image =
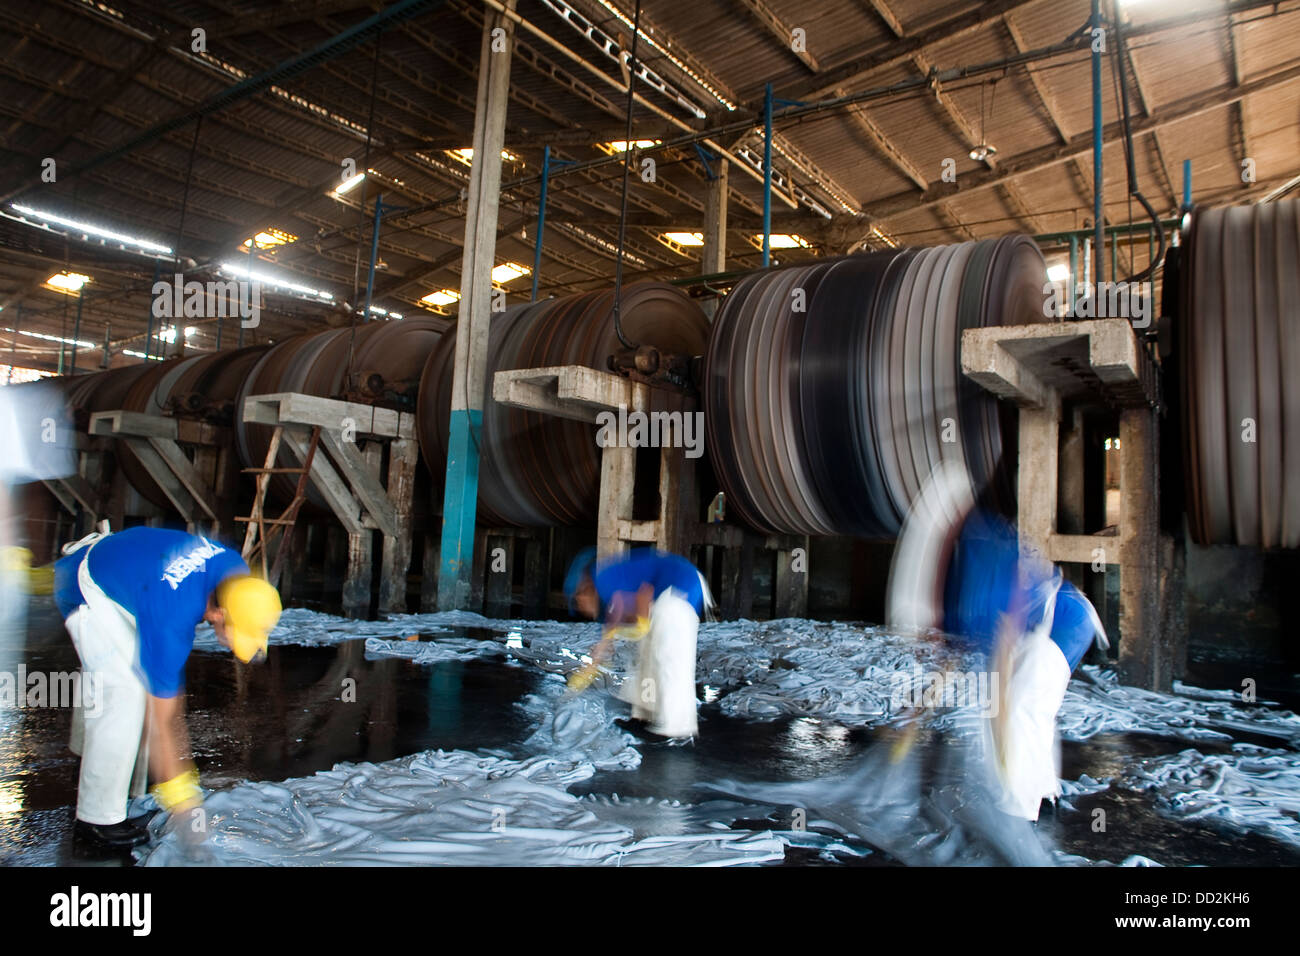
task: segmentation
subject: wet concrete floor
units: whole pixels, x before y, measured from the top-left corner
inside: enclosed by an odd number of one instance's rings
[[[338,762],[387,760],[429,749],[512,749],[529,734],[532,724],[515,704],[546,678],[538,671],[492,659],[422,665],[399,659],[366,660],[362,639],[325,647],[273,646],[264,666],[237,665],[228,654],[195,651],[188,670],[188,719],[196,761],[206,787],[221,788],[242,780],[282,780],[328,769]],[[638,771],[601,772],[572,791],[697,802],[710,796],[698,788],[699,780],[806,780],[844,771],[878,738],[877,733],[804,717],[761,722],[726,717],[714,701],[701,707],[701,735],[692,746],[671,746],[650,738],[638,745],[644,758]],[[79,761],[67,748],[71,711],[60,708],[0,710],[0,865],[121,865],[130,859],[86,854],[70,838]],[[1158,815],[1149,794],[1113,789],[1073,800],[1075,809],[1046,814],[1039,824],[1065,852],[1117,862],[1137,853],[1167,865],[1300,865],[1300,852],[1263,837],[1230,833],[1204,824],[1174,822]],[[1063,778],[1114,776],[1128,756],[1174,753],[1193,745],[1183,741],[1130,735],[1107,735],[1063,746]],[[2,661],[25,663],[29,671],[70,671],[77,667],[76,655],[56,614],[46,608],[33,608],[24,646],[0,648]],[[790,849],[787,863],[823,864],[829,860],[813,851]],[[845,864],[890,865],[888,856],[875,851],[863,857],[837,857]],[[1109,823],[1106,834],[1092,831],[1093,809],[1104,808]],[[345,699],[348,679],[355,681],[354,703]],[[1202,752],[1226,749],[1223,745],[1199,743]],[[749,821],[756,829],[779,821]]]

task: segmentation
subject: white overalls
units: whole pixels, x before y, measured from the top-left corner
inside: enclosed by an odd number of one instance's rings
[[[71,748],[81,759],[76,817],[84,822],[107,826],[125,821],[129,797],[143,795],[147,786],[146,688],[139,671],[139,640],[135,617],[106,595],[89,573],[89,551],[79,567],[78,580],[84,603],[67,616],[66,624],[83,667],[83,687],[94,686],[98,697],[74,709]],[[93,673],[93,684],[86,680]]]

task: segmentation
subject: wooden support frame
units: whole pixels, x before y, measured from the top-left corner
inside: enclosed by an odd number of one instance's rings
[[[307,473],[311,483],[322,496],[348,536],[347,567],[342,587],[343,609],[347,616],[368,615],[371,603],[375,531],[383,534],[378,601],[379,613],[404,612],[406,605],[406,579],[411,557],[413,488],[418,451],[413,414],[356,403],[295,393],[274,393],[247,397],[242,412],[244,420],[277,427],[282,445]],[[327,454],[310,455],[310,432],[319,427],[321,444]],[[383,480],[385,450],[387,454],[387,485]]]
[[[1120,567],[1120,669],[1127,681],[1153,689],[1168,689],[1179,665],[1173,650],[1185,643],[1162,630],[1161,602],[1169,597],[1163,593],[1158,520],[1159,502],[1157,389],[1153,362],[1127,319],[1110,319],[965,330],[962,339],[962,372],[991,392],[1019,406],[1018,528],[1022,542],[1056,562]],[[1121,447],[1120,472],[1121,516],[1114,534],[1064,534],[1057,528],[1061,481],[1060,432],[1063,400],[1103,405],[1118,412]],[[1066,487],[1082,487],[1068,478]]]
[[[215,487],[221,482],[221,472],[225,464],[218,449],[229,448],[231,442],[230,429],[208,423],[126,410],[114,410],[91,414],[87,433],[93,437],[114,438],[127,444],[182,518],[192,533],[205,529],[214,534],[229,532],[228,517],[221,512]],[[202,457],[196,450],[196,460],[192,462],[181,448],[182,443],[208,452]]]

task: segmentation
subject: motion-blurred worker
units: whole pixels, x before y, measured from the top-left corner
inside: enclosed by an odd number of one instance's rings
[[[963,465],[947,461],[934,469],[911,506],[895,551],[890,573],[888,621],[893,626],[919,630],[938,629],[985,655],[991,672],[998,678],[996,700],[986,702],[990,719],[986,721],[1001,811],[1028,820],[1037,820],[1042,799],[1054,800],[1060,794],[1058,745],[1055,720],[1072,674],[1094,640],[1103,648],[1110,646],[1093,604],[1052,563],[1022,547],[1016,530],[1007,520],[976,506],[972,483]]]
[[[152,792],[163,810],[177,815],[196,809],[203,803],[197,770],[192,762],[183,713],[184,672],[200,620],[210,623],[219,641],[245,663],[265,658],[268,636],[281,614],[280,596],[270,584],[252,576],[239,554],[213,541],[178,531],[137,526],[111,535],[91,535],[70,546],[55,567],[55,597],[86,674],[93,673],[101,699],[83,713],[81,733],[74,721],[73,749],[81,754],[75,836],[101,846],[123,848],[147,841],[147,830],[139,818],[127,820],[128,797],[143,793],[146,769],[156,784]]]
[[[695,689],[696,645],[700,619],[712,602],[700,572],[686,558],[650,549],[636,549],[625,555],[597,562],[594,549],[587,549],[573,561],[564,586],[572,608],[592,619],[604,618],[605,634],[591,651],[592,661],[598,664],[610,657],[615,631],[640,640],[638,663],[633,679],[624,684],[623,698],[633,705],[632,717],[646,721],[651,732],[670,738],[694,737],[698,730]]]
[[[1043,798],[1053,800],[1060,794],[1058,746],[1055,721],[1072,674],[1095,640],[1103,648],[1108,646],[1104,628],[1091,602],[1051,563],[1022,549],[1015,528],[998,516],[976,509],[966,518],[948,567],[944,597],[944,631],[971,641],[995,662],[1003,681],[1001,711],[995,718],[994,750],[1004,787],[1002,810],[1035,821]]]

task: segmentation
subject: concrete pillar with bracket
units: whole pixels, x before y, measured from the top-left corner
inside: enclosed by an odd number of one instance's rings
[[[478,483],[479,455],[489,326],[493,294],[490,271],[494,268],[502,156],[515,22],[500,14],[487,10],[482,37],[473,144],[474,149],[468,198],[453,380],[438,587],[438,607],[443,610],[464,608],[470,603]],[[513,11],[515,0],[506,0],[506,6]]]

